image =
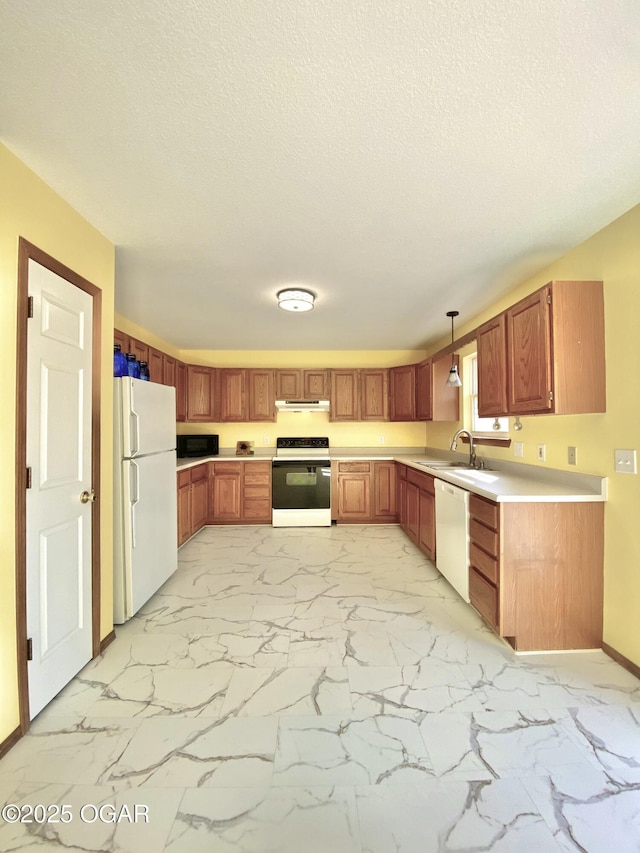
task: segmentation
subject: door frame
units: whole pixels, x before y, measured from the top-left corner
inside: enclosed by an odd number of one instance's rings
[[[102,290],[22,237],[19,242],[17,294],[16,420],[15,521],[16,528],[15,547],[16,619],[17,663],[20,733],[24,735],[30,724],[28,682],[27,637],[26,511],[27,465],[26,433],[27,429],[27,353],[28,331],[28,260],[33,260],[91,296],[93,300],[92,345],[92,421],[91,464],[92,487],[100,497],[101,436],[100,429],[101,401],[101,352]],[[92,598],[91,608],[92,628],[92,658],[101,652],[100,633],[101,581],[100,546],[100,502],[93,506],[91,526],[92,540],[91,558]]]

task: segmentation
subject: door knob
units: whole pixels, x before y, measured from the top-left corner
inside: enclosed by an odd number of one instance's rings
[[[98,498],[93,490],[88,491],[86,490],[81,493],[80,497],[80,501],[84,504],[91,502],[95,502]]]

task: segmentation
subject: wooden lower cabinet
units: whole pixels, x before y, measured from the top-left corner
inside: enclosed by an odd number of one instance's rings
[[[406,467],[404,476],[406,481],[402,490],[404,497],[404,506],[400,511],[401,525],[410,537],[425,553],[430,559],[435,560],[435,499],[434,476]]]
[[[224,461],[211,463],[212,472],[211,483],[211,519],[213,524],[228,523],[271,523],[271,461]]]
[[[199,465],[177,472],[178,546],[182,544],[207,523],[208,519],[209,480],[208,463]]]
[[[517,650],[526,651],[600,648],[602,640],[604,531],[604,504],[600,502],[577,502],[496,503],[476,495],[470,495],[470,601],[489,624]]]
[[[396,467],[394,462],[372,461],[334,462],[332,474],[333,481],[332,516],[337,522],[382,523],[392,523],[397,521],[396,484]]]

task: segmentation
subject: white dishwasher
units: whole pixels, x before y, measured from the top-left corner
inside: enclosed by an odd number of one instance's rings
[[[435,479],[436,550],[436,567],[465,601],[469,602],[469,492],[439,479]]]

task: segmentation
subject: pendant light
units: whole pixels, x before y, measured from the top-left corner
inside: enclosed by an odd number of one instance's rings
[[[455,353],[452,352],[452,362],[447,379],[445,384],[450,387],[461,387],[462,383],[458,371],[458,367],[455,361]],[[454,344],[454,318],[459,315],[459,311],[448,311],[447,316],[451,318],[451,343]]]

